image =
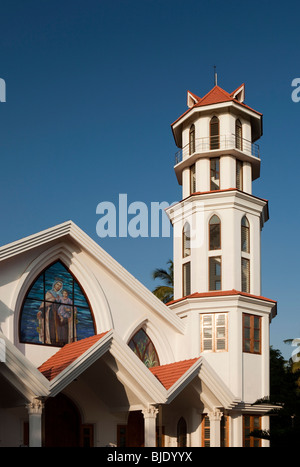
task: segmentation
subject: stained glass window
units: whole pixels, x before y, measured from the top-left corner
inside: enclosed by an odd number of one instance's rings
[[[160,365],[159,364],[159,359],[154,345],[144,330],[141,329],[133,336],[128,345],[133,351],[148,368]]]
[[[20,324],[20,342],[29,343],[43,344],[55,346],[62,346],[68,343],[76,341],[95,334],[94,322],[91,310],[86,298],[80,286],[65,266],[59,261],[53,264],[41,273],[29,290],[24,301],[21,313]]]

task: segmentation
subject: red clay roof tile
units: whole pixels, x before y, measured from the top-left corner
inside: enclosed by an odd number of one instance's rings
[[[214,297],[218,296],[222,296],[239,295],[256,299],[259,299],[271,302],[276,304],[277,302],[274,300],[261,296],[259,296],[240,291],[233,289],[232,290],[222,291],[214,291],[198,293],[197,292],[180,298],[169,302],[165,305],[171,305],[171,304],[179,302],[185,299],[196,298]]]
[[[182,377],[187,370],[199,359],[197,358],[176,362],[169,364],[154,367],[150,368],[150,370],[167,390],[181,377]]]
[[[87,350],[103,337],[107,332],[95,335],[89,337],[66,345],[59,350],[51,357],[38,368],[41,373],[50,381],[55,377],[79,357],[84,354]]]

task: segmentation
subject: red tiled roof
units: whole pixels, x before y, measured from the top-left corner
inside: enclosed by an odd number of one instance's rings
[[[230,94],[226,91],[217,85],[215,85],[204,97],[200,98],[194,94],[188,91],[192,96],[198,100],[195,104],[184,112],[171,126],[172,126],[176,123],[186,114],[192,109],[203,106],[209,105],[226,102],[234,102],[258,114],[258,115],[262,115],[261,113],[253,109],[247,105],[239,101],[233,97],[234,93],[240,88],[238,88]]]
[[[187,370],[199,359],[197,358],[176,362],[169,364],[153,367],[150,368],[150,370],[167,390],[181,377],[182,377]]]
[[[68,344],[63,347],[45,362],[38,368],[41,373],[50,381],[83,354],[106,334],[108,333],[106,332],[100,334],[94,335],[84,339]]]
[[[208,292],[198,293],[197,292],[169,302],[165,305],[169,305],[175,303],[176,303],[185,299],[196,298],[202,298],[211,297],[222,296],[239,295],[248,297],[256,299],[259,299],[271,302],[275,304],[277,303],[276,301],[262,296],[258,296],[233,289],[232,290],[224,291],[212,291]]]

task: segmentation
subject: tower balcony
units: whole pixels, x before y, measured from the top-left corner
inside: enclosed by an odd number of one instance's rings
[[[198,138],[191,142],[175,153],[175,171],[179,183],[181,183],[181,175],[183,169],[192,165],[198,158],[206,158],[219,157],[225,155],[231,155],[242,161],[246,161],[251,163],[253,180],[259,177],[260,169],[260,150],[259,145],[234,134],[221,135],[208,137]]]

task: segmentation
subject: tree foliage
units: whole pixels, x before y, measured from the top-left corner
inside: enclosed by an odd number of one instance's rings
[[[167,270],[159,268],[155,269],[152,274],[153,279],[159,279],[163,281],[164,285],[159,285],[153,290],[153,294],[157,296],[162,302],[166,303],[172,300],[174,295],[173,282],[173,261],[169,260],[167,264],[169,265]]]

